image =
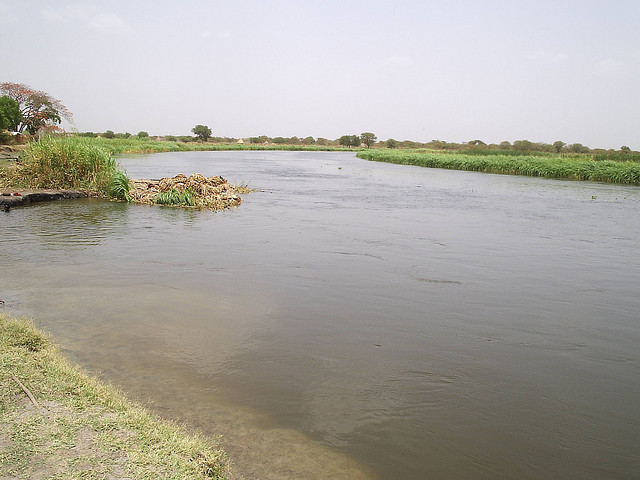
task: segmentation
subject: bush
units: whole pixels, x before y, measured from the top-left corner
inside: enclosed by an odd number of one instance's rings
[[[8,132],[0,131],[0,144],[8,144],[12,142],[13,138],[13,136]]]

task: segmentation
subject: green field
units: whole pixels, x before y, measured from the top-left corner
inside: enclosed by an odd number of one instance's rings
[[[521,175],[547,178],[592,181],[636,185],[640,185],[640,163],[631,161],[597,160],[592,155],[573,155],[569,156],[555,155],[542,156],[536,155],[476,155],[430,151],[372,149],[359,151],[356,156],[367,160],[425,167],[485,172],[498,174]]]

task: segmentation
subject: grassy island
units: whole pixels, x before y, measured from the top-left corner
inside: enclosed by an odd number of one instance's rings
[[[425,150],[368,149],[359,151],[357,156],[368,160],[426,167],[485,172],[490,173],[531,176],[548,178],[592,181],[636,185],[640,185],[640,162],[632,161],[600,160],[598,156],[586,155],[514,155],[499,154],[485,155],[441,152]]]
[[[22,479],[36,478],[93,479],[116,478],[155,479],[225,479],[229,473],[225,453],[210,439],[190,433],[177,424],[158,418],[140,405],[127,399],[116,389],[88,375],[65,359],[51,339],[27,320],[0,315],[0,477]]]

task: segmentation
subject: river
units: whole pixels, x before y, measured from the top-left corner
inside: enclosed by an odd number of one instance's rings
[[[132,178],[157,178],[179,173],[217,175],[254,188],[239,208],[217,213],[89,200],[34,205],[1,214],[0,267],[5,313],[30,316],[57,338],[70,358],[136,397],[163,416],[177,419],[222,439],[239,479],[540,479],[636,479],[640,469],[640,188],[421,168],[364,161],[347,152],[170,152],[119,159]]]

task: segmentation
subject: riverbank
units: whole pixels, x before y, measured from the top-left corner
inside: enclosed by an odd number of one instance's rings
[[[82,137],[82,140],[88,144],[99,147],[113,154],[141,154],[186,151],[234,151],[238,150],[265,151],[355,151],[360,150],[344,147],[320,145],[263,144],[235,143],[191,142],[187,142],[130,138],[126,139],[122,138]]]
[[[383,149],[370,149],[357,152],[358,157],[367,160],[425,167],[484,172],[489,173],[528,176],[561,179],[589,181],[635,185],[640,185],[640,163],[633,161],[596,160],[594,156],[544,156],[524,155],[520,156],[506,155],[477,155],[428,151],[387,150]]]
[[[33,203],[49,201],[55,201],[68,199],[85,198],[89,196],[88,192],[68,190],[41,190],[3,189],[0,193],[0,209],[7,210],[15,206],[23,206]]]
[[[99,139],[56,137],[46,137],[28,145],[23,151],[19,162],[0,164],[0,207],[8,212],[11,207],[37,202],[93,196],[138,203],[157,204],[204,209],[220,210],[237,206],[242,202],[240,195],[252,191],[244,185],[232,185],[220,176],[206,178],[198,173],[190,176],[181,175],[157,180],[130,180],[114,159],[112,150],[99,144]],[[145,142],[135,141],[139,145]]]
[[[118,390],[88,375],[65,359],[51,339],[29,321],[0,314],[0,478],[123,479],[127,478],[146,479],[226,479],[230,472],[225,454],[213,440],[187,431],[183,427],[153,415],[140,405],[129,400]]]

